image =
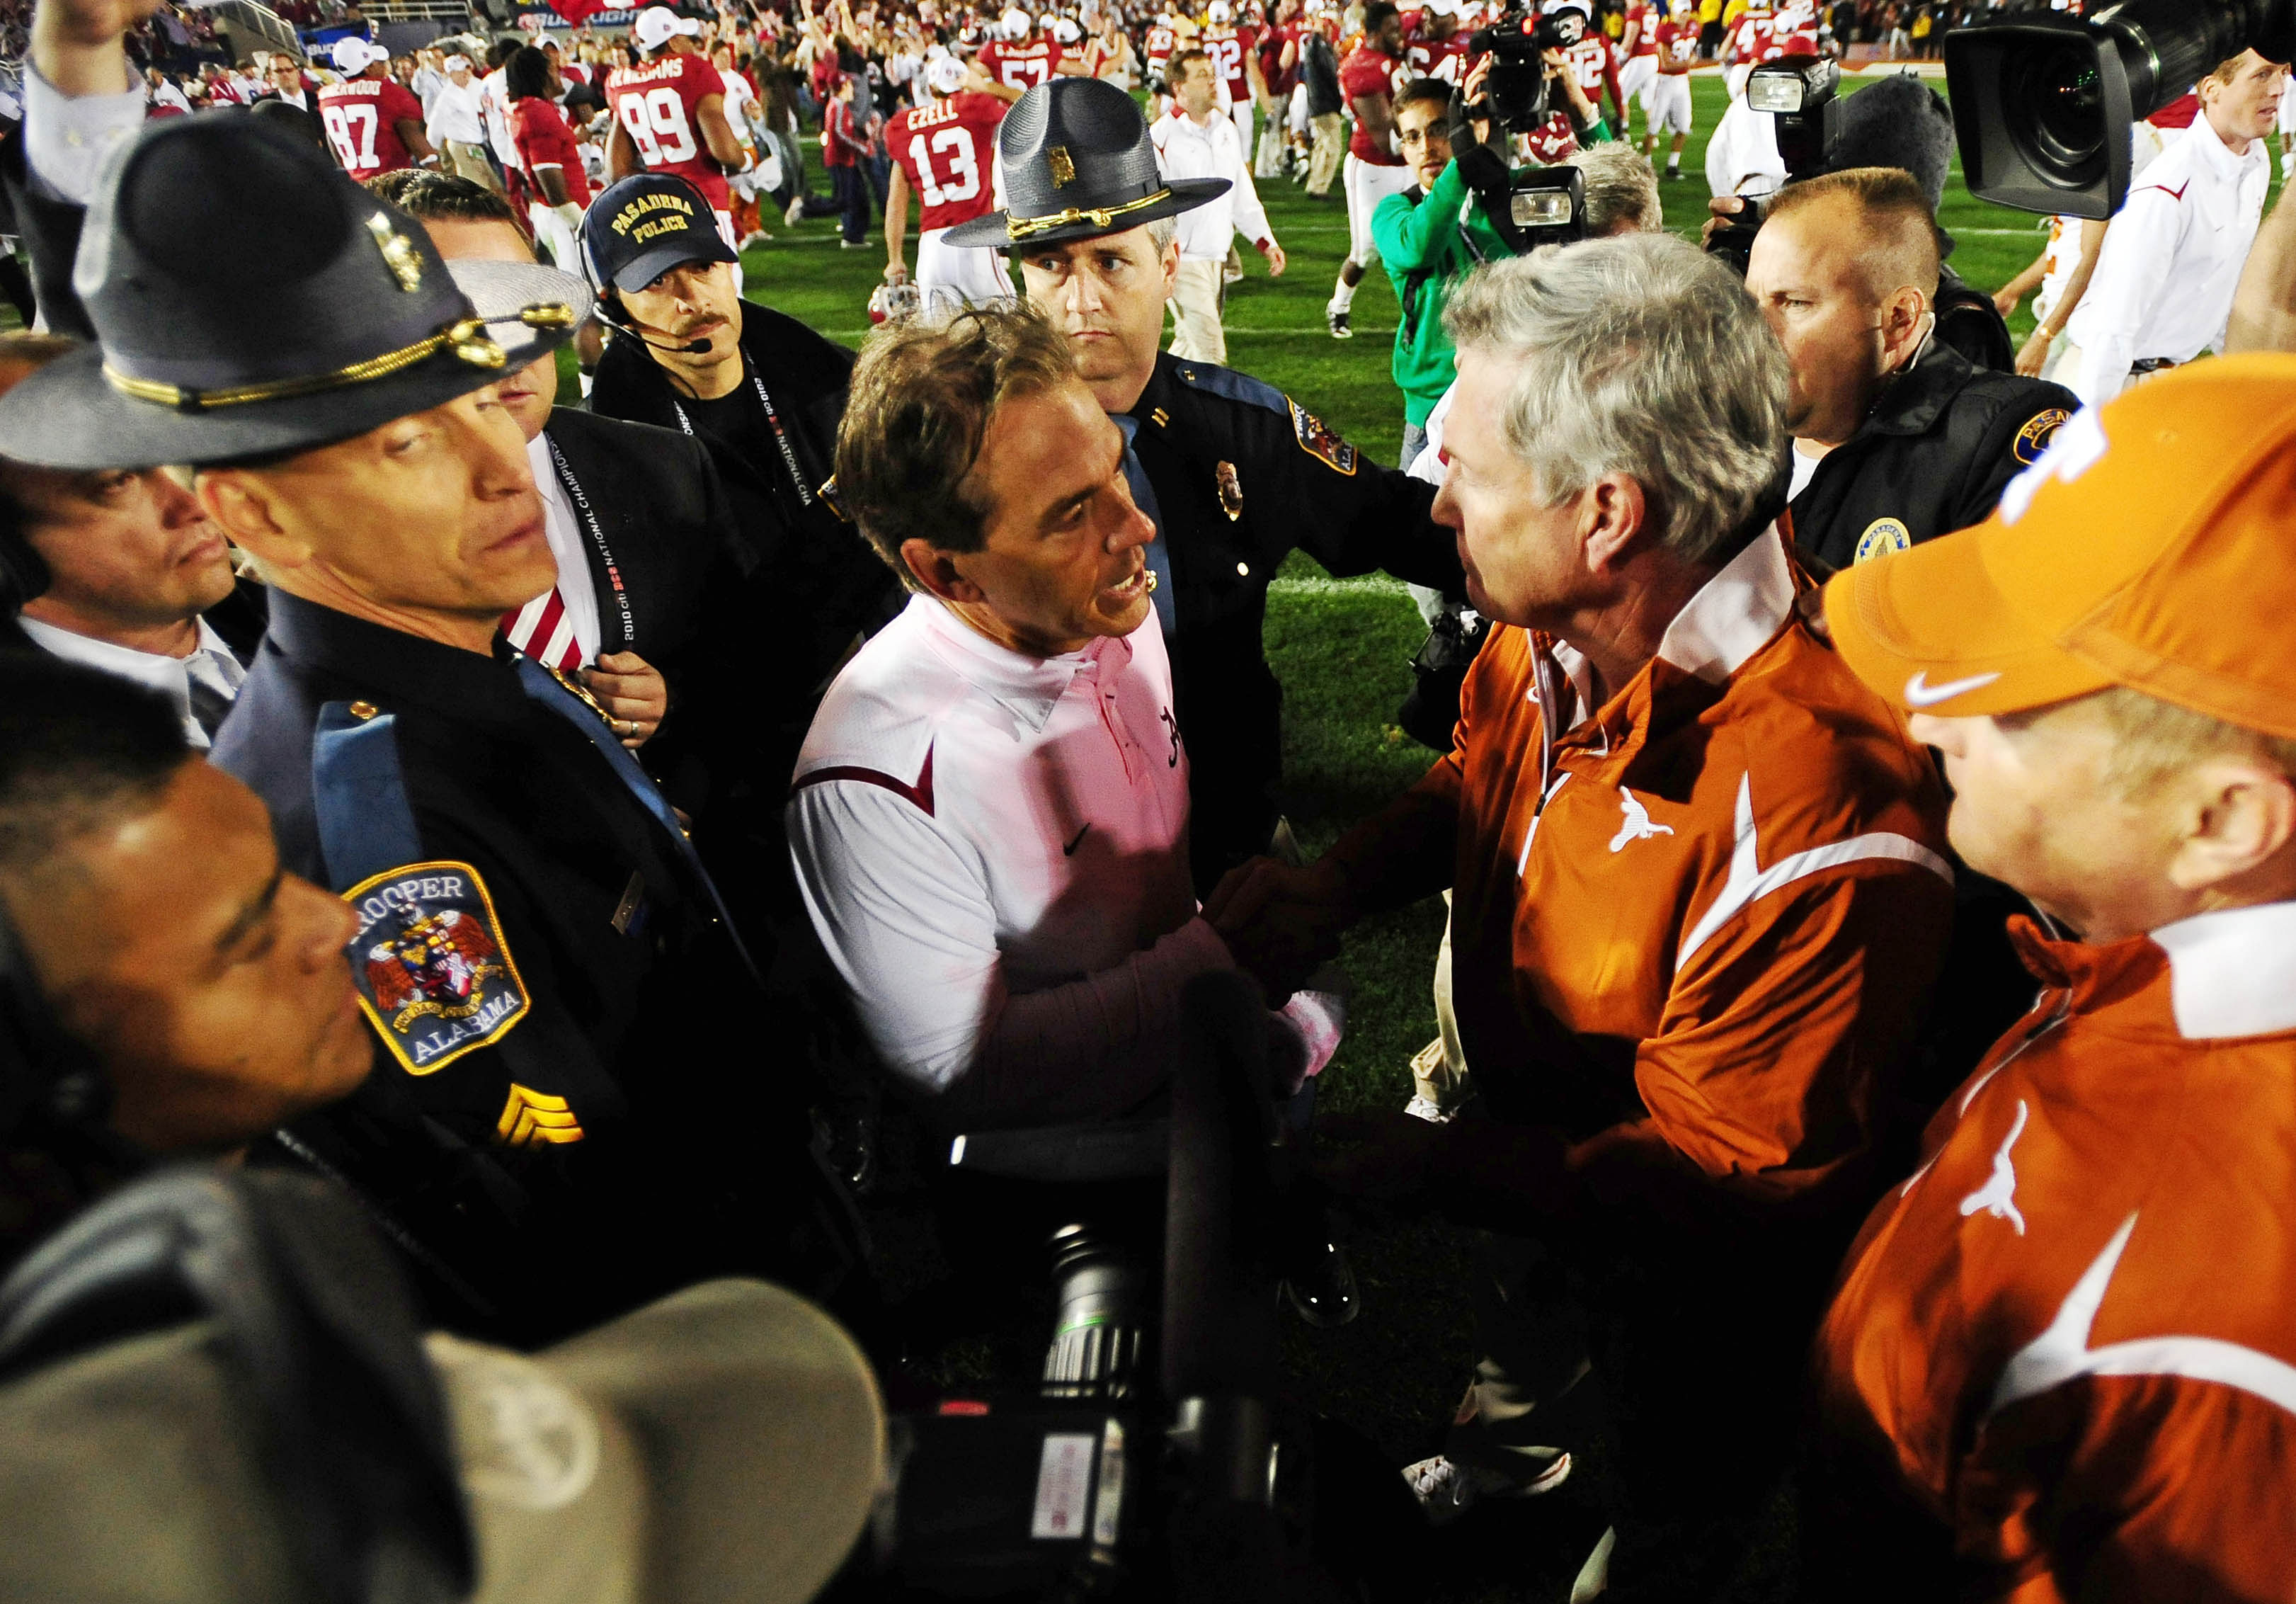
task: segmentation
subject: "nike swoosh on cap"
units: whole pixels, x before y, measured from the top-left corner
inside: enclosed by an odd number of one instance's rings
[[[1916,709],[1930,707],[1988,685],[2001,677],[1997,671],[1973,676],[1932,687],[1926,682],[1925,670],[1916,672],[1906,684],[1903,695],[1908,706]]]

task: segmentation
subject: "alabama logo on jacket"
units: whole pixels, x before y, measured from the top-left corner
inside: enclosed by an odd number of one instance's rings
[[[428,1075],[471,1050],[496,1042],[525,1016],[529,1003],[487,891],[476,870],[461,862],[441,861],[405,866],[372,877],[343,893],[361,925],[348,950],[363,1008],[401,1065],[413,1075]]]

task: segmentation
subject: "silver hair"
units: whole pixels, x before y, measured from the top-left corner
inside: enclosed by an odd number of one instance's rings
[[[1177,238],[1177,221],[1176,217],[1167,217],[1155,219],[1145,225],[1150,241],[1157,255],[1160,257]]]
[[[1648,507],[1647,525],[1675,555],[1693,563],[1726,559],[1728,544],[1767,503],[1782,503],[1786,480],[1788,361],[1740,281],[1716,259],[1671,234],[1636,234],[1545,250],[1478,269],[1449,300],[1444,318],[1458,350],[1496,357],[1512,370],[1504,433],[1551,506],[1578,495],[1604,473],[1624,473],[1641,485]]]
[[[1659,233],[1664,226],[1659,183],[1648,160],[1628,144],[1603,142],[1572,152],[1564,161],[1582,170],[1584,185],[1586,233],[1589,238],[1601,238],[1624,232]]]

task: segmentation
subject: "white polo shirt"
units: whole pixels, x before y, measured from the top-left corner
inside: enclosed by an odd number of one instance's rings
[[[1234,122],[1217,112],[1201,127],[1176,106],[1168,115],[1157,119],[1151,131],[1160,172],[1165,179],[1226,178],[1232,186],[1226,193],[1181,214],[1177,220],[1183,258],[1198,260],[1224,260],[1234,234],[1240,233],[1255,246],[1272,236],[1265,211],[1257,193]]]
[[[1181,988],[1197,974],[1233,967],[1225,943],[1198,915],[1187,863],[1188,758],[1174,717],[1169,664],[1153,615],[1127,638],[1098,638],[1079,652],[1040,660],[992,644],[933,598],[919,596],[846,665],[826,695],[801,751],[786,817],[791,852],[808,912],[875,1048],[890,1071],[974,1127],[1055,1123],[1123,1114],[1156,1093],[1173,1066]]]
[[[2134,362],[2156,358],[2183,364],[2222,344],[2232,300],[2259,225],[2272,169],[2266,140],[2252,141],[2245,155],[2234,156],[2202,114],[2170,142],[2132,188],[2104,241],[2087,292],[2064,327],[2067,337],[2082,353],[2082,364],[2066,382],[2086,406],[2102,406],[2127,385]]]

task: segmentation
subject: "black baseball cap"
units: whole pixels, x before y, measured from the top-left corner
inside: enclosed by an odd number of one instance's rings
[[[693,184],[672,175],[638,174],[616,183],[594,200],[584,216],[580,246],[588,276],[600,292],[641,290],[678,266],[691,262],[738,262],[738,256],[718,232],[713,209]]]

